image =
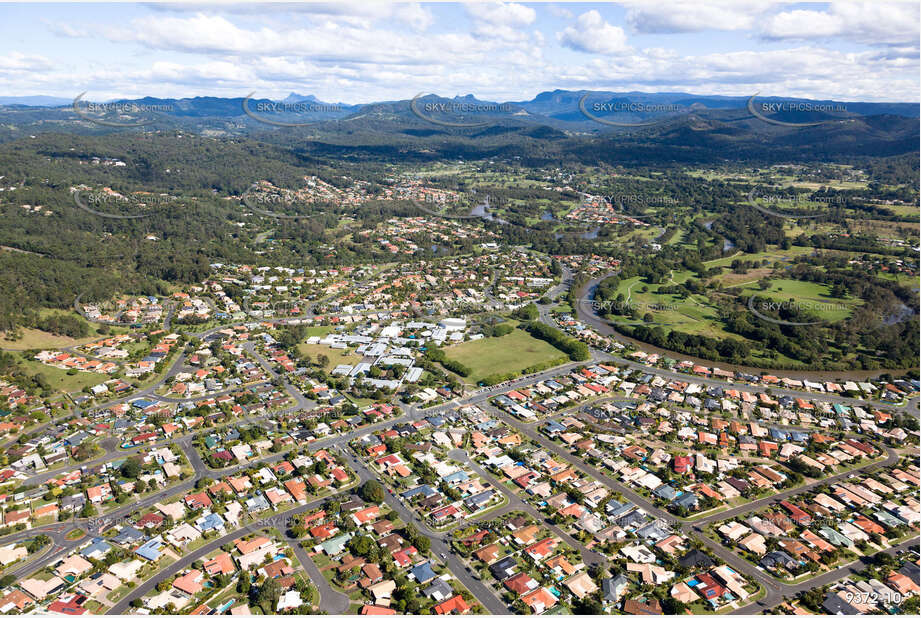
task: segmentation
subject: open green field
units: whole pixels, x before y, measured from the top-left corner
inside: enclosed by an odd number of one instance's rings
[[[885,208],[893,213],[893,214],[901,216],[913,216],[917,217],[919,214],[919,207],[915,205],[897,205],[894,204],[890,205],[886,205]]]
[[[298,350],[303,354],[309,356],[312,363],[316,364],[317,359],[320,355],[324,355],[329,358],[328,370],[332,370],[339,364],[351,364],[353,365],[361,360],[361,356],[355,354],[349,349],[341,350],[333,349],[328,346],[320,344],[310,344],[302,343],[298,345]]]
[[[335,330],[335,326],[307,326],[306,329],[307,337],[317,336],[322,337],[326,335]]]
[[[737,259],[748,261],[758,261],[767,259],[772,262],[776,261],[780,261],[804,254],[808,254],[813,252],[813,247],[793,246],[789,249],[785,250],[775,247],[762,252],[749,254],[741,254],[733,256],[729,256],[710,261],[704,262],[708,267],[730,267],[733,261]]]
[[[769,288],[761,290],[754,284],[746,285],[744,289],[750,289],[759,296],[768,297],[779,302],[792,301],[814,307],[810,312],[824,321],[837,321],[849,317],[852,309],[860,304],[859,299],[849,298],[842,299],[830,297],[830,286],[812,282],[793,280],[772,280]]]
[[[498,338],[489,337],[475,341],[466,342],[445,348],[446,356],[450,359],[457,361],[470,368],[472,372],[465,380],[471,383],[475,383],[491,374],[519,371],[533,365],[558,358],[565,355],[549,344],[533,337],[521,330],[516,330],[509,334]]]
[[[0,344],[4,349],[13,350],[42,349],[54,349],[85,344],[99,338],[98,336],[92,336],[84,338],[76,339],[70,337],[57,335],[36,329],[26,328],[22,328],[20,332],[21,338],[13,340],[6,338],[6,334],[0,335]]]
[[[68,371],[46,365],[34,360],[20,360],[20,367],[29,375],[43,374],[49,384],[53,389],[68,392],[80,391],[85,387],[97,385],[111,378],[108,375],[90,372],[78,372],[74,375],[69,375]]]
[[[690,271],[680,271],[672,273],[672,280],[661,284],[646,284],[640,276],[621,281],[617,291],[618,295],[622,294],[626,302],[638,309],[640,320],[647,314],[652,314],[655,323],[662,326],[667,330],[672,329],[691,334],[698,334],[716,337],[732,336],[725,333],[719,325],[717,309],[708,305],[708,299],[702,295],[692,295],[684,299],[677,295],[658,292],[661,287],[680,284],[696,275]],[[625,317],[612,319],[616,321],[633,322],[633,318]]]
[[[747,340],[739,335],[726,331],[719,314],[719,302],[732,302],[719,292],[682,296],[661,291],[663,287],[677,285],[697,277],[696,273],[686,270],[672,271],[667,279],[660,284],[649,284],[640,276],[621,280],[613,298],[620,298],[633,307],[635,317],[617,315],[617,311],[612,311],[608,319],[627,327],[639,320],[645,320],[651,316],[651,325],[659,326],[666,332],[672,331],[721,339]],[[804,312],[824,322],[834,322],[847,319],[861,303],[859,298],[832,298],[830,285],[790,279],[773,279],[765,290],[760,289],[758,281],[771,274],[773,268],[750,268],[746,273],[734,273],[727,269],[715,278],[726,287],[742,288],[744,300],[753,294],[779,302],[794,302]],[[763,358],[793,366],[796,360],[774,352],[770,354],[756,346],[751,350],[752,362]],[[794,246],[790,251],[768,251],[758,255],[744,256],[744,259],[764,258],[772,261],[803,250]],[[707,264],[728,267],[732,258],[724,258]]]

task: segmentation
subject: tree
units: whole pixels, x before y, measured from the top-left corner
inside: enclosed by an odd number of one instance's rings
[[[385,495],[385,491],[382,485],[378,481],[371,479],[366,482],[359,490],[359,494],[362,499],[368,502],[379,504],[384,501]]]
[[[241,572],[238,578],[238,581],[236,589],[239,594],[248,595],[250,590],[251,586],[250,576],[248,572]]]
[[[141,472],[141,466],[136,458],[128,458],[119,470],[122,476],[126,478],[137,479]]]
[[[256,592],[254,598],[255,604],[262,608],[264,614],[270,614],[275,613],[276,604],[281,592],[278,582],[273,578],[269,578],[263,582]]]
[[[37,551],[50,544],[52,541],[50,537],[44,534],[40,534],[32,539],[27,543],[27,550],[29,553],[33,553]]]
[[[431,543],[430,539],[426,536],[419,533],[419,532],[413,524],[409,523],[402,531],[411,544],[415,546],[420,552],[425,553],[430,549]]]
[[[368,557],[369,555],[376,546],[375,542],[368,535],[358,535],[349,540],[348,545],[350,551],[363,557]]]

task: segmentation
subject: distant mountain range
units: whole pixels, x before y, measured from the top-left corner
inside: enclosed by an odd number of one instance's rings
[[[750,96],[697,95],[686,93],[662,93],[554,90],[540,93],[531,100],[513,101],[490,101],[479,99],[471,94],[449,98],[429,94],[418,99],[423,102],[440,102],[461,106],[490,106],[526,112],[522,117],[529,115],[581,123],[587,119],[579,110],[579,101],[587,94],[590,105],[602,108],[601,117],[612,104],[649,107],[670,106],[677,111],[746,109]],[[888,114],[914,118],[921,116],[919,103],[884,103],[804,99],[784,97],[757,96],[758,105],[782,104],[837,109],[839,115],[856,115],[863,116]],[[242,115],[242,103],[245,97],[207,97],[119,99],[103,101],[107,103],[172,106],[176,115],[199,116],[227,116]],[[292,92],[286,98],[275,101],[265,98],[251,99],[251,105],[274,102],[291,105],[299,103],[338,108],[337,117],[344,117],[363,108],[373,109],[379,106],[397,105],[408,107],[411,99],[399,101],[382,101],[362,104],[332,103],[322,101],[313,95],[304,95]],[[39,96],[0,97],[0,105],[30,107],[71,107],[74,99],[37,95]]]
[[[920,104],[853,102],[761,97],[695,95],[686,93],[656,93],[553,90],[524,101],[484,101],[471,94],[449,98],[428,94],[402,100],[355,104],[325,102],[312,95],[293,93],[281,100],[241,97],[143,98],[90,104],[82,99],[75,114],[72,101],[51,97],[0,97],[0,142],[40,133],[104,134],[137,126],[147,130],[182,130],[215,137],[252,136],[260,140],[300,147],[309,142],[318,153],[342,155],[363,150],[395,156],[443,156],[469,158],[540,153],[542,157],[572,156],[577,159],[619,161],[667,160],[677,162],[738,158],[781,159],[894,155],[918,152]]]

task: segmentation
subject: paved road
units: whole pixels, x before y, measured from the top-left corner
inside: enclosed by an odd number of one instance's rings
[[[535,430],[534,425],[523,423],[511,415],[489,404],[480,406],[491,414],[514,428],[519,432],[536,442],[588,476],[597,480],[612,490],[619,493],[654,516],[658,517],[671,525],[680,525],[677,517],[654,506],[652,502],[625,485],[614,480],[588,465],[580,458],[572,454],[558,444],[553,442]]]
[[[581,460],[537,432],[530,426],[488,404],[487,399],[504,392],[566,373],[581,363],[568,363],[543,372],[477,391],[459,401],[419,411],[415,406],[402,407],[401,414],[382,423],[314,442],[311,447],[341,447],[356,437],[388,427],[408,417],[414,419],[460,405],[478,404],[582,471],[661,519],[680,528],[682,523],[674,516],[657,508],[636,492],[589,467]],[[74,525],[96,535],[102,526],[149,506],[167,496],[192,489],[198,479],[224,477],[258,464],[270,463],[282,459],[288,453],[277,453],[233,467],[214,470],[208,469],[191,443],[193,435],[189,434],[163,443],[178,443],[195,471],[194,478],[119,508],[94,520],[75,520],[8,535],[0,540],[19,541],[44,533],[52,537],[52,547],[38,559],[11,572],[20,578],[63,556],[87,540],[67,541],[65,533]],[[432,540],[432,549],[491,613],[508,613],[508,609],[492,589],[470,575],[451,549],[449,534],[435,532],[400,500],[388,494],[385,501],[406,521],[414,521],[422,530],[428,530]],[[686,532],[697,537],[728,563],[766,586],[769,595],[759,604],[768,607],[786,588],[706,535]],[[613,362],[664,377],[726,387],[726,382],[653,368],[592,349],[592,360]],[[246,534],[255,526],[280,525],[269,516],[233,532],[187,555],[168,568],[174,573],[228,542]],[[185,354],[181,351],[158,382],[126,397],[97,406],[92,411],[142,397],[171,400],[152,394],[165,380],[184,369]],[[806,490],[808,485],[705,518],[698,523],[698,527],[759,508],[767,503]],[[824,394],[772,388],[772,393],[857,405],[882,407],[895,405]],[[470,466],[510,498],[509,505],[488,514],[492,519],[502,512],[521,510],[538,512],[468,459]],[[283,384],[296,403],[285,410],[250,418],[258,421],[274,415],[315,405],[282,377]],[[160,573],[134,590],[108,613],[122,613],[132,598],[142,596],[169,574]],[[330,590],[321,592],[321,608],[336,614],[348,597]],[[581,551],[587,565],[603,559],[587,549],[562,530],[545,522],[555,533]],[[361,481],[377,476],[349,451],[344,449]],[[833,581],[838,571],[844,577],[847,566],[799,585],[785,587],[807,589],[826,579]],[[280,377],[268,361],[255,351],[250,343],[249,349],[273,380]],[[312,561],[298,556],[310,575],[325,583]],[[212,339],[216,332],[232,325],[222,325],[192,336],[202,340]],[[318,506],[322,499],[286,512],[286,518]],[[761,386],[734,383],[733,388],[757,393],[766,389]],[[549,305],[539,305],[541,320],[553,325]],[[571,281],[571,273],[564,273],[564,282],[552,290],[552,296],[558,296]],[[889,449],[889,459],[872,467],[893,464],[893,452]],[[913,398],[908,407],[917,411],[919,398]],[[125,452],[115,452],[111,458],[123,457]],[[292,319],[274,319],[274,323],[285,323]],[[44,428],[46,424],[31,430],[30,435]],[[834,482],[840,475],[819,482]],[[196,399],[213,397],[211,393]],[[294,553],[304,550],[298,545]]]
[[[853,475],[858,473],[862,474],[883,467],[895,466],[901,456],[894,450],[884,445],[877,445],[887,453],[887,459],[871,463],[858,469],[849,470],[836,475],[825,477],[800,486],[783,491],[761,499],[750,502],[736,508],[720,512],[715,514],[695,521],[695,527],[702,527],[715,522],[728,519],[775,504],[791,496],[805,492],[822,485],[830,485],[844,480]]]
[[[474,578],[451,548],[451,538],[449,534],[432,531],[426,522],[414,511],[410,511],[401,500],[388,492],[385,495],[385,501],[400,517],[405,522],[413,522],[416,527],[425,532],[431,541],[431,551],[442,560],[454,575],[477,599],[490,614],[511,614],[509,609],[492,588],[484,585],[482,581]],[[363,482],[372,479],[378,480],[378,475],[370,470],[349,448],[342,449]]]
[[[229,543],[267,527],[272,528],[280,525],[284,527],[291,518],[322,506],[330,495],[293,508],[280,514],[273,513],[252,522],[181,556],[177,561],[167,566],[140,584],[107,611],[106,614],[126,614],[132,600],[143,597],[153,591],[158,583],[173,576],[177,572],[189,567],[197,560],[204,559],[207,555],[220,549],[222,545]]]
[[[816,587],[820,587],[859,573],[872,563],[872,556],[862,556],[860,559],[831,571],[819,575],[799,584],[779,584],[774,580],[774,587],[769,588],[766,596],[759,601],[739,608],[730,613],[734,614],[751,614],[760,613],[776,606],[788,599],[792,599],[801,593]],[[911,549],[918,550],[921,537],[916,537],[912,539],[877,553],[893,554],[899,551]]]
[[[570,453],[535,430],[531,424],[524,423],[512,416],[488,404],[480,406],[488,412],[510,425],[548,450],[553,452],[587,475],[600,481],[611,489],[620,493],[651,514],[665,521],[679,529],[692,538],[698,538],[711,550],[728,564],[741,573],[765,586],[767,594],[763,602],[775,604],[786,594],[790,595],[794,592],[793,588],[786,588],[764,572],[725,547],[702,533],[705,524],[732,516],[737,516],[762,508],[767,504],[810,489],[816,485],[839,480],[855,472],[853,470],[786,491],[764,499],[751,502],[730,511],[718,513],[695,524],[693,530],[689,530],[685,522],[673,515],[656,507],[649,501],[624,485],[613,480],[587,465],[580,459]],[[898,453],[884,446],[888,456],[886,460],[868,465],[865,469],[875,469],[882,466],[893,466],[898,460]]]
[[[460,449],[454,449],[448,453],[449,457],[468,466],[484,480],[500,491],[507,498],[512,510],[527,512],[541,525],[551,530],[558,537],[562,539],[574,549],[580,552],[583,563],[589,566],[597,564],[606,564],[607,560],[600,553],[587,549],[582,543],[554,524],[543,514],[530,504],[522,500],[520,496],[485,470],[469,457],[466,452]],[[494,520],[497,516],[495,512],[490,512],[490,518]]]
[[[274,526],[284,537],[298,560],[303,566],[308,577],[318,590],[319,598],[317,605],[319,610],[328,614],[346,614],[350,603],[348,596],[333,589],[328,581],[319,570],[305,550],[298,539],[292,538],[290,520],[287,526],[279,524]]]

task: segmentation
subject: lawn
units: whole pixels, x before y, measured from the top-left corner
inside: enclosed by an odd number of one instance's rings
[[[533,365],[561,357],[564,354],[548,343],[534,338],[524,331],[517,330],[499,338],[489,337],[444,348],[448,358],[459,362],[471,369],[471,375],[464,379],[471,383],[475,383],[492,374],[520,371]]]
[[[306,331],[307,337],[317,336],[322,337],[334,331],[336,327],[328,325],[329,326],[310,326],[306,327]]]
[[[303,354],[309,356],[312,363],[316,364],[319,356],[324,354],[329,360],[329,364],[326,368],[330,371],[340,364],[348,364],[353,365],[360,361],[362,357],[356,354],[353,354],[351,349],[342,350],[330,348],[329,346],[318,344],[308,344],[302,343],[298,345],[298,350]]]
[[[689,271],[679,271],[672,273],[671,281],[666,281],[662,284],[646,284],[639,276],[621,281],[617,291],[618,296],[622,294],[626,303],[629,298],[629,303],[639,311],[638,319],[642,319],[647,314],[652,314],[655,323],[668,329],[675,329],[686,333],[717,337],[732,336],[726,334],[719,323],[718,311],[704,295],[693,295],[685,298],[672,294],[663,294],[658,291],[660,287],[679,284],[695,276]],[[627,316],[612,318],[616,322],[632,323],[636,319]]]
[[[78,371],[75,375],[69,375],[68,371],[43,364],[37,361],[22,359],[18,365],[29,375],[43,374],[51,388],[58,391],[71,392],[81,391],[85,387],[99,384],[111,378],[111,376],[99,373]]]
[[[22,337],[15,340],[6,339],[6,333],[0,336],[0,343],[4,349],[15,350],[40,349],[55,349],[63,347],[85,344],[99,338],[98,335],[77,339],[65,336],[55,335],[45,331],[29,328],[22,328],[20,333]]]
[[[746,290],[750,289],[758,296],[770,298],[775,301],[784,302],[792,300],[807,307],[813,307],[807,311],[823,321],[836,321],[848,318],[851,312],[850,308],[857,306],[860,301],[852,297],[846,298],[833,298],[829,295],[830,289],[828,285],[805,281],[780,279],[771,281],[770,287],[762,291],[756,284],[745,285]]]

